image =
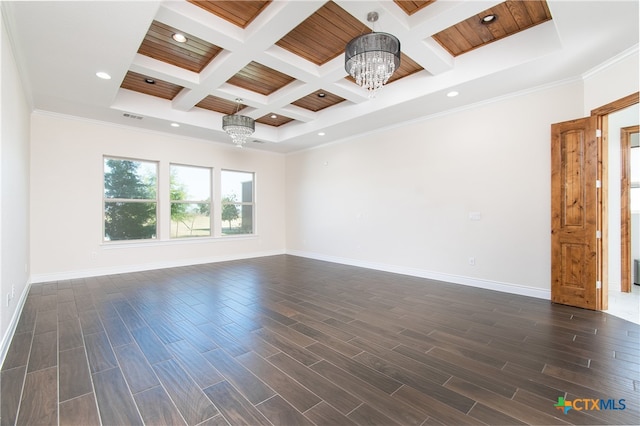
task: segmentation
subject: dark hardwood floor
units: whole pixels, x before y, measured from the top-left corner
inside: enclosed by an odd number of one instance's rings
[[[443,425],[482,424],[495,425],[546,424],[640,424],[640,326],[607,314],[552,304],[542,300],[284,255],[280,256],[32,285],[1,372],[1,425],[41,425],[184,425]],[[566,414],[554,406],[560,397],[575,404]]]

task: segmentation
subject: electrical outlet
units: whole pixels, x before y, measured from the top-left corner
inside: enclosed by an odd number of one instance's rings
[[[11,294],[9,293],[7,293],[7,295],[6,306],[9,307],[10,305],[11,298]]]
[[[468,261],[469,265],[474,266],[475,266],[475,257],[469,257]]]

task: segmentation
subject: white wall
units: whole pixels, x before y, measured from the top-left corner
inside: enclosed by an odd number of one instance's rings
[[[29,236],[29,108],[3,20],[0,18],[0,80],[0,205],[0,338],[0,362],[3,358],[18,317],[20,307],[25,295],[28,282]],[[7,294],[11,294],[13,286],[15,290],[13,298],[7,307]]]
[[[281,253],[285,249],[284,180],[284,156],[255,150],[235,148],[229,140],[224,144],[186,138],[37,112],[32,115],[31,193],[32,197],[31,244],[32,282],[39,282],[57,279],[105,274]],[[170,162],[214,168],[214,176],[223,168],[256,172],[256,229],[258,233],[255,237],[191,239],[170,241],[166,231],[160,242],[110,244],[102,242],[103,155],[160,161],[159,185],[161,189],[168,181],[168,166]],[[159,227],[168,231],[168,213],[167,193],[159,198],[166,223]]]
[[[591,71],[585,76],[584,85],[584,105],[583,116],[589,116],[592,110],[600,107],[632,94],[640,90],[640,80],[638,76],[640,73],[638,46],[620,55],[609,62]]]
[[[461,111],[315,149],[288,155],[287,163],[287,251],[296,254],[543,297],[549,297],[550,281],[550,124],[580,117],[583,109],[583,87],[581,81],[480,105]],[[479,211],[482,220],[472,222],[468,215]],[[475,257],[475,267],[469,264],[469,257]]]

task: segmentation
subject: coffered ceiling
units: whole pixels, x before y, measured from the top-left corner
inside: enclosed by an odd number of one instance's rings
[[[457,0],[395,1],[315,1],[311,0],[223,1],[176,0],[172,1],[97,1],[1,2],[5,21],[33,108],[231,144],[230,138],[221,131],[222,116],[238,111],[257,120],[256,130],[246,148],[282,152],[295,151],[433,115],[516,92],[576,78],[613,57],[638,50],[638,1],[513,0],[501,1]],[[401,66],[373,100],[344,70],[344,47],[350,39],[370,31],[387,32],[399,37],[402,49]],[[365,18],[371,10],[381,17],[373,26]],[[110,81],[96,78],[98,70],[111,74]],[[174,34],[184,35],[186,42],[175,41]],[[460,93],[455,97],[445,96],[452,91]]]

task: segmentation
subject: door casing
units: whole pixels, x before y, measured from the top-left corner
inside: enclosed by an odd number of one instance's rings
[[[600,130],[602,135],[599,139],[599,166],[600,168],[599,173],[602,184],[602,199],[606,200],[608,196],[609,181],[608,180],[608,147],[609,143],[608,138],[609,127],[608,122],[608,115],[639,103],[640,99],[640,92],[636,92],[632,94],[595,109],[591,111],[591,116],[595,116],[597,125]],[[599,243],[602,245],[601,254],[602,285],[600,291],[602,303],[597,310],[608,310],[608,256],[607,246],[609,233],[608,226],[608,220],[609,216],[608,212],[607,203],[603,203],[600,209],[600,224],[602,232],[602,238]]]
[[[630,164],[631,142],[631,135],[640,132],[640,126],[636,125],[622,128],[620,138],[621,170],[621,197],[620,201],[621,221],[621,292],[631,293],[631,279],[632,275],[631,270],[631,219],[630,196]]]

